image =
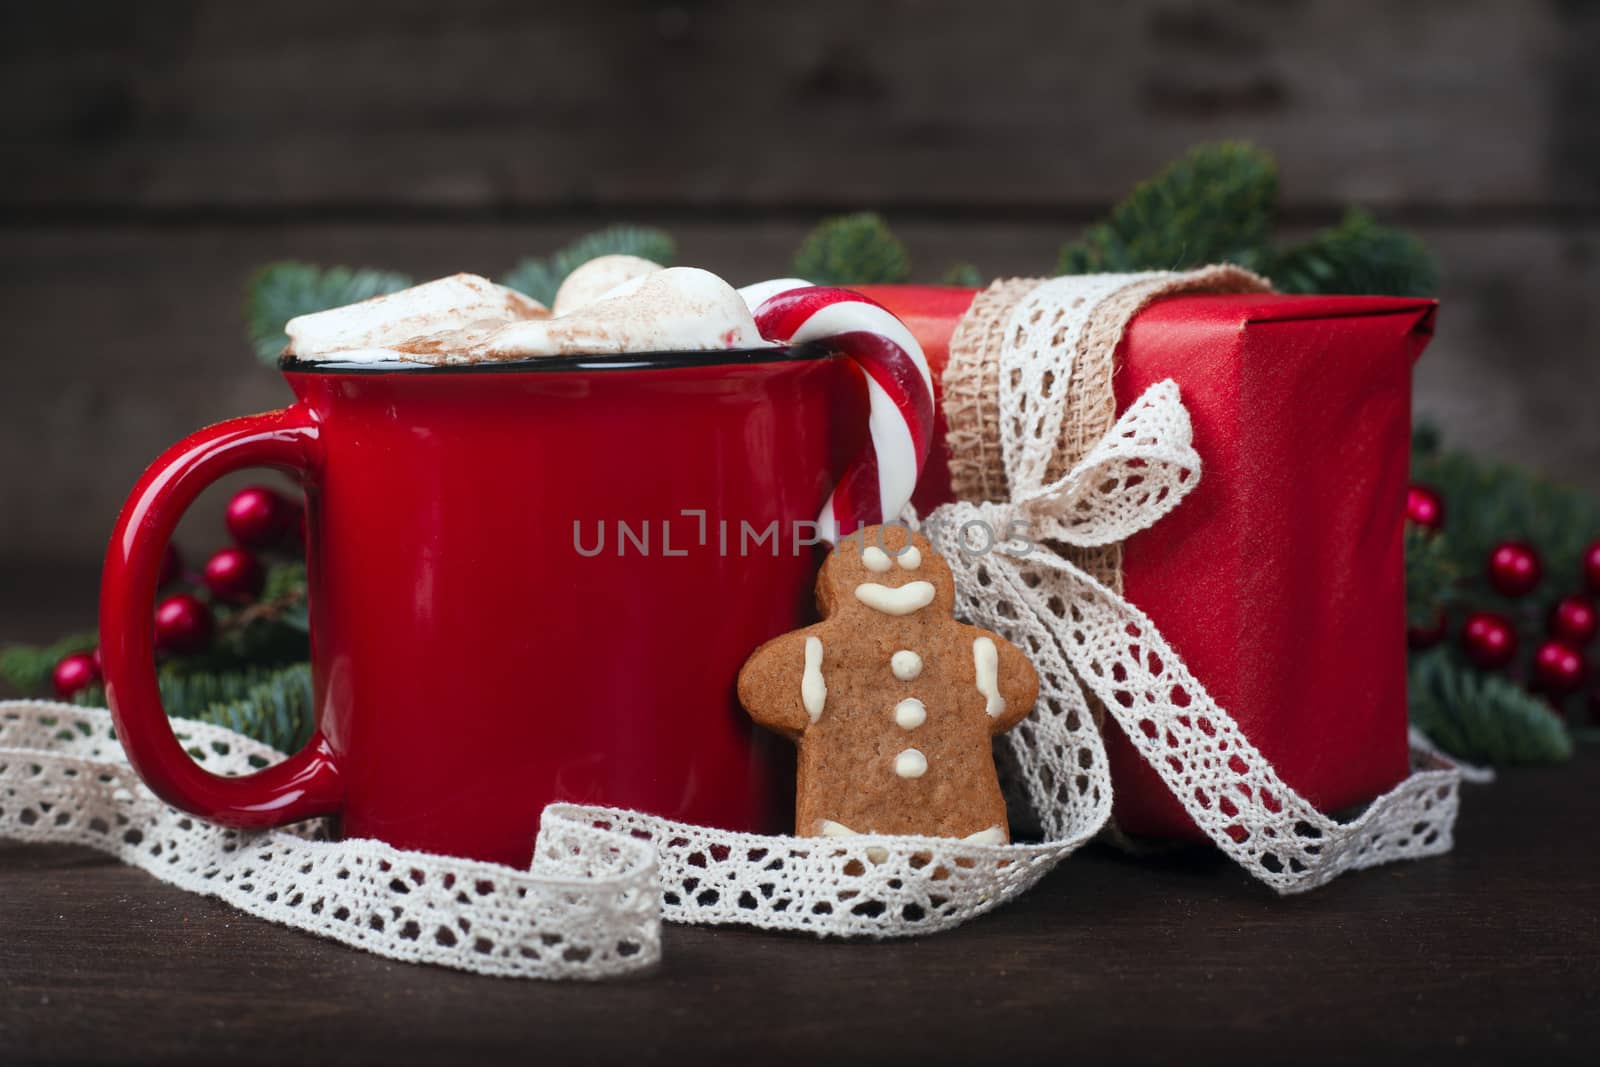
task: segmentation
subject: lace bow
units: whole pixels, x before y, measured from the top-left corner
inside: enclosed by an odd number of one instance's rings
[[[959,611],[972,622],[999,632],[1028,651],[1041,676],[1041,699],[1033,717],[1010,735],[1014,760],[1031,804],[1049,834],[1055,816],[1098,768],[1086,762],[1064,783],[1054,739],[1092,718],[1084,690],[1094,695],[1208,836],[1251,873],[1284,894],[1312,889],[1347,870],[1448,851],[1458,800],[1458,773],[1444,767],[1415,774],[1347,825],[1328,818],[1292,790],[1197,681],[1145,614],[1043,541],[1088,549],[1115,544],[1161,520],[1197,484],[1201,465],[1177,385],[1168,379],[1149,388],[1075,467],[1055,483],[1041,484],[1048,457],[1043,449],[1024,447],[1012,431],[1002,439],[1013,499],[1003,502],[947,504],[929,515],[923,530],[955,570]],[[1055,441],[1057,426],[1042,418],[1031,425],[1033,441]],[[1025,411],[1001,424],[1011,430],[1028,425]],[[981,531],[990,545],[975,546],[973,532]],[[1026,384],[1022,376],[1003,375],[1002,380]]]

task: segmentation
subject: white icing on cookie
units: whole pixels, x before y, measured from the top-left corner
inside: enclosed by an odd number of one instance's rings
[[[921,673],[923,666],[923,659],[916,653],[909,650],[900,650],[893,654],[890,661],[891,669],[895,677],[903,681],[913,680]]]
[[[914,730],[925,722],[927,717],[926,708],[922,701],[914,697],[902,700],[894,707],[894,718],[897,725],[906,730]]]
[[[875,546],[870,546],[862,551],[862,561],[868,570],[878,573],[883,573],[889,571],[893,565],[891,558],[883,549]]]
[[[821,836],[834,838],[840,838],[860,836],[859,832],[832,820],[824,819],[819,819],[817,825],[818,830]],[[880,864],[888,860],[888,850],[880,846],[868,846],[866,850],[867,859],[876,864]]]
[[[991,717],[997,717],[1004,712],[1006,704],[998,689],[998,653],[993,640],[987,637],[978,637],[974,643],[973,650],[976,675],[976,689],[986,697],[986,712]]]
[[[919,778],[925,774],[928,768],[927,758],[915,748],[908,748],[897,755],[894,762],[894,771],[898,777],[912,779]]]
[[[963,842],[985,845],[1002,845],[1006,843],[1006,837],[1005,832],[1000,826],[996,825],[968,835],[962,838]]]
[[[804,652],[804,671],[801,683],[801,693],[803,705],[812,723],[817,723],[823,711],[827,694],[827,690],[821,669],[823,654],[823,645],[819,638],[811,636],[806,638]]]
[[[854,594],[859,601],[876,611],[893,616],[909,615],[929,605],[934,599],[936,592],[934,585],[926,581],[913,581],[897,587],[890,587],[875,583],[863,583],[855,587]]]
[[[920,550],[914,545],[909,545],[896,558],[901,568],[907,570],[915,570],[920,567],[921,559]]]

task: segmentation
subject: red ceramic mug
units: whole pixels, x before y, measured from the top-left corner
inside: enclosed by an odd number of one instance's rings
[[[757,733],[734,699],[739,664],[762,640],[809,622],[817,559],[810,524],[866,432],[866,402],[859,370],[817,346],[739,352],[558,358],[423,368],[284,365],[297,402],[281,411],[235,419],[198,432],[170,449],[142,476],[117,522],[104,571],[100,628],[107,693],[121,740],[136,771],[167,803],[228,826],[263,827],[337,814],[344,836],[377,838],[403,848],[527,865],[543,807],[554,800],[606,803],[736,830],[780,830],[789,800],[780,748]],[[221,778],[196,766],[176,740],[161,705],[154,668],[152,609],[164,547],[184,509],[216,478],[244,467],[279,468],[305,485],[312,658],[318,728],[309,745],[282,763],[245,777]]]

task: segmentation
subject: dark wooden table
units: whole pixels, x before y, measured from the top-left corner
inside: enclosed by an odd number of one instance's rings
[[[606,984],[553,984],[491,979],[389,962],[247,917],[78,848],[0,845],[0,1062],[324,1063],[494,1062],[938,1062],[1006,1057],[1024,1060],[1326,1061],[1390,1054],[1425,1055],[1450,1062],[1577,1060],[1592,1055],[1600,1034],[1600,865],[1594,845],[1599,759],[1587,752],[1567,768],[1513,770],[1492,787],[1468,789],[1454,855],[1352,875],[1306,897],[1279,899],[1207,850],[1136,861],[1096,846],[1067,862],[1018,902],[955,931],[905,943],[841,943],[731,929],[667,928],[663,961],[653,974]]]

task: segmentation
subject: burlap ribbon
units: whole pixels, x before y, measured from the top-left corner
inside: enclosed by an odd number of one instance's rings
[[[975,503],[1008,499],[1008,478],[1002,451],[1000,367],[1002,348],[1046,341],[1051,351],[1060,351],[1073,371],[1063,387],[1052,390],[1051,402],[1060,405],[1060,428],[1046,474],[1051,480],[1061,477],[1109,431],[1117,415],[1112,382],[1119,345],[1129,323],[1141,310],[1160,298],[1185,294],[1266,292],[1271,287],[1263,278],[1235,266],[1219,265],[1184,273],[1099,275],[1076,278],[1072,300],[1088,312],[1070,338],[1060,332],[1065,326],[1035,294],[1048,278],[999,279],[978,294],[951,337],[948,363],[942,379],[943,407],[947,422],[952,488],[957,499]],[[1121,592],[1121,544],[1089,548],[1073,546],[1066,555],[1100,581]]]

